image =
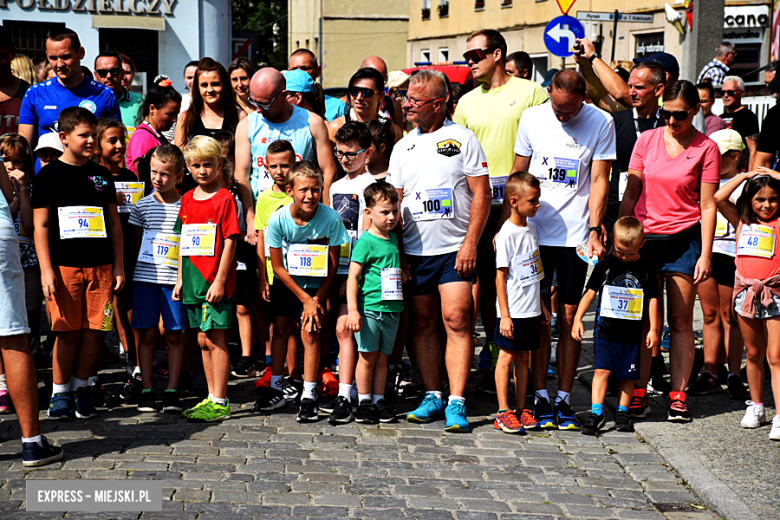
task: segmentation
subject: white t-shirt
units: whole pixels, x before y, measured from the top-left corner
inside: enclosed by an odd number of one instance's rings
[[[507,220],[503,225],[495,237],[496,255],[496,268],[508,267],[507,286],[507,300],[509,313],[511,318],[529,318],[541,315],[540,290],[540,280],[523,285],[520,281],[522,275],[529,276],[536,274],[530,270],[526,273],[521,273],[521,264],[529,263],[524,261],[538,253],[537,232],[533,223],[529,222],[526,227],[520,227]],[[497,317],[501,315],[500,308],[496,300]]]
[[[574,247],[586,239],[589,226],[589,192],[592,160],[612,161],[616,159],[615,131],[612,117],[607,113],[591,105],[585,104],[577,115],[565,123],[558,121],[553,111],[551,102],[526,109],[520,119],[514,153],[520,156],[532,156],[528,171],[541,180],[541,206],[532,221],[537,225],[540,245]]]
[[[728,222],[722,214],[718,211],[716,215],[716,226],[715,235],[713,241],[713,253],[719,253],[734,257],[736,253],[736,231],[732,225]],[[734,191],[730,197],[730,200],[735,203],[739,198],[743,190],[746,183],[742,182]],[[724,185],[732,179],[720,180],[720,188]]]
[[[330,189],[331,207],[339,213],[350,237],[350,242],[342,247],[342,256],[339,263],[338,274],[348,274],[349,268],[349,259],[351,255],[351,248],[363,232],[362,227],[363,218],[366,207],[364,192],[367,186],[376,182],[372,175],[366,172],[352,179],[345,177],[333,183]]]
[[[398,189],[404,190],[401,210],[403,221],[403,247],[406,254],[417,256],[436,256],[458,251],[462,245],[468,226],[473,195],[468,185],[467,177],[488,176],[488,170],[485,155],[479,142],[473,132],[446,119],[443,126],[434,132],[422,134],[416,128],[396,144],[391,156],[386,181]]]

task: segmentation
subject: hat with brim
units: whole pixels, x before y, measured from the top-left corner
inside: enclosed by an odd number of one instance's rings
[[[712,133],[708,137],[715,142],[718,146],[722,155],[731,150],[742,151],[745,146],[742,137],[737,131],[730,129],[723,129]]]
[[[44,148],[51,148],[57,150],[62,153],[64,152],[64,149],[58,133],[53,132],[49,132],[40,136],[35,151],[36,152]]]
[[[643,59],[633,59],[634,63],[637,64],[647,62],[655,62],[661,65],[667,73],[671,75],[675,79],[679,78],[679,74],[680,72],[678,60],[671,54],[663,52],[659,52],[651,55]]]
[[[551,84],[553,77],[559,70],[554,68],[547,71],[545,75],[544,80],[541,85],[541,86],[545,88],[551,85]]]
[[[286,85],[285,89],[289,92],[311,92],[313,87],[314,82],[311,76],[306,72],[299,69],[285,71],[283,74],[286,81]]]

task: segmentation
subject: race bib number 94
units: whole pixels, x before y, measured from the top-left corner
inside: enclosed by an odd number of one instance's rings
[[[58,218],[60,230],[60,239],[87,238],[106,238],[105,222],[102,208],[98,207],[80,206],[58,207]]]

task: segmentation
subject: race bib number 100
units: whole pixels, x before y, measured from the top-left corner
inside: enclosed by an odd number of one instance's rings
[[[98,207],[80,206],[58,207],[58,218],[60,230],[60,239],[87,238],[106,238],[105,222],[102,208]]]
[[[182,256],[214,256],[215,252],[216,232],[216,224],[207,224],[187,224],[182,226],[180,244],[180,251]]]
[[[415,221],[420,221],[446,219],[454,219],[454,202],[451,188],[437,188],[424,190],[416,193],[415,199],[412,205],[412,213]]]

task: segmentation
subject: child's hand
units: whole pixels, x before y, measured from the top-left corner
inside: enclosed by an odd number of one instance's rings
[[[270,302],[270,287],[266,281],[265,282],[265,277],[262,277],[259,283],[259,292],[261,296],[266,302]]]
[[[301,329],[310,332],[319,332],[321,325],[321,317],[324,316],[324,311],[318,301],[314,298],[310,298],[303,302],[303,312],[301,316]]]
[[[410,277],[404,269],[402,267],[401,272],[401,277],[402,285],[407,283],[410,279]]]
[[[543,325],[549,325],[551,322],[551,317],[550,312],[547,308],[546,305],[543,304],[541,305],[542,309],[542,321],[541,321]]]
[[[508,339],[514,339],[513,336],[514,329],[512,319],[508,317],[502,317],[500,320],[500,334]]]
[[[347,283],[346,279],[341,286],[339,292],[339,293],[341,297],[345,297],[346,293]]]
[[[362,319],[360,313],[357,311],[350,311],[347,317],[347,321],[346,325],[348,330],[352,332],[357,332],[361,330],[362,326]]]
[[[582,336],[584,333],[584,328],[581,320],[576,319],[572,327],[572,331],[571,333],[573,338],[577,341],[582,341]]]
[[[48,271],[42,270],[41,275],[41,282],[43,294],[47,302],[51,302],[53,297],[56,293],[56,276],[53,271],[49,270]]]
[[[121,291],[124,286],[125,282],[125,277],[123,269],[116,267],[113,270],[114,291],[117,292]]]
[[[172,293],[171,297],[173,301],[181,301],[182,284],[181,282],[177,282]]]
[[[399,255],[401,256],[400,260],[402,276],[402,282],[405,283],[407,282],[405,281],[411,279],[411,275],[410,268],[403,255]]]
[[[659,336],[657,330],[649,330],[647,337],[647,349],[651,349],[659,345]]]
[[[780,180],[780,172],[773,170],[772,169],[760,166],[756,168],[756,174],[759,175],[768,175],[771,177],[776,180]]]
[[[122,206],[126,204],[125,198],[123,194],[119,192],[116,193],[117,200],[117,204],[118,206]]]
[[[224,284],[214,281],[216,282],[212,283],[206,295],[206,301],[209,303],[217,303],[221,301],[224,297],[225,293]]]

